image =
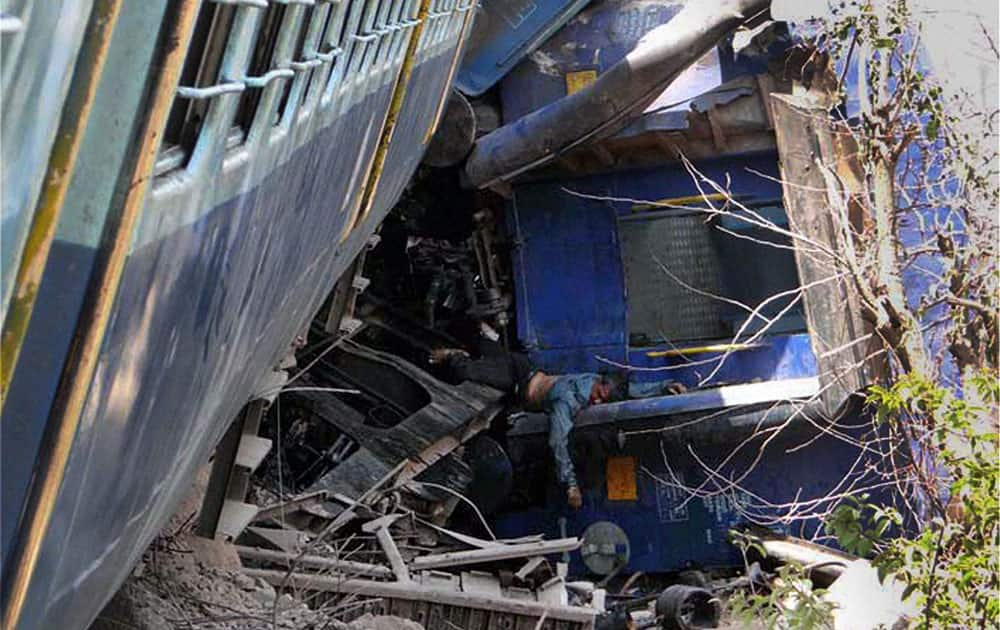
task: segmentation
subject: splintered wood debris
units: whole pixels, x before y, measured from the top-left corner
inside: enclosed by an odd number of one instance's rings
[[[520,628],[592,630],[597,615],[603,611],[604,591],[590,583],[566,583],[566,565],[548,560],[554,555],[578,549],[582,543],[577,537],[546,541],[539,536],[507,540],[488,540],[450,530],[427,520],[402,507],[382,513],[369,504],[339,498],[350,503],[340,514],[310,531],[277,527],[274,510],[261,510],[261,516],[271,527],[271,534],[261,535],[260,527],[249,528],[243,538],[255,543],[235,546],[247,576],[267,582],[281,592],[292,592],[311,605],[336,610],[345,621],[367,613],[391,615],[416,621],[428,628]],[[296,499],[284,504],[293,511],[310,503]],[[285,541],[298,541],[291,548]]]

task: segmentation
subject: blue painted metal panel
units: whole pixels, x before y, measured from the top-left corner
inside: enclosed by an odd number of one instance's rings
[[[577,465],[585,499],[581,510],[570,510],[545,465],[535,466],[530,479],[515,479],[517,487],[529,482],[548,489],[547,499],[527,509],[505,511],[494,518],[497,536],[517,536],[526,531],[543,532],[549,537],[580,536],[591,523],[610,520],[623,528],[630,542],[631,558],[624,572],[642,571],[652,573],[678,570],[691,567],[738,566],[743,562],[737,549],[727,542],[727,531],[748,522],[775,526],[774,517],[789,515],[789,503],[830,494],[845,477],[856,483],[871,482],[855,464],[864,455],[853,443],[820,434],[819,430],[802,422],[781,432],[778,438],[765,446],[761,436],[744,443],[734,438],[726,418],[717,418],[702,424],[701,435],[678,440],[677,433],[630,436],[619,450],[617,436],[589,432],[575,439],[574,450],[588,460]],[[637,500],[612,500],[608,498],[605,473],[608,456],[635,457],[637,476]],[[512,439],[509,447],[515,471],[531,467],[530,461],[545,462],[550,459],[544,437]],[[807,538],[819,533],[820,522],[810,517],[776,529]],[[571,574],[579,575],[588,573],[576,552],[571,557]],[[660,427],[682,420],[662,417],[648,423]],[[718,466],[718,476],[709,473],[707,469]],[[559,522],[564,517],[566,530],[562,532]],[[722,479],[734,480],[732,487]]]
[[[20,29],[0,36],[2,67],[0,74],[0,110],[0,134],[4,138],[0,168],[2,199],[0,206],[0,322],[4,320],[13,287],[13,281],[49,161],[49,156],[60,122],[60,117],[94,0],[50,0],[43,2],[13,0],[4,4],[4,13],[20,21]],[[53,36],[58,37],[58,45],[53,45]]]
[[[456,86],[465,93],[472,96],[481,94],[494,85],[524,57],[534,50],[587,4],[590,0],[484,0],[478,10],[468,48],[456,79]]]
[[[790,335],[770,335],[762,340],[763,347],[731,353],[708,384],[715,385],[744,382],[754,379],[765,381],[808,377],[817,375],[818,368],[808,333]],[[630,372],[629,379],[635,382],[652,382],[671,379],[691,388],[695,387],[712,372],[716,365],[711,359],[721,357],[723,353],[706,353],[684,357],[654,358],[647,356],[647,352],[670,349],[666,344],[647,348],[631,348],[628,354],[628,364],[640,368],[656,368],[669,367],[669,369],[648,371],[640,370]]]
[[[606,203],[568,197],[556,184],[542,184],[519,187],[514,201],[513,230],[517,247],[514,257],[514,271],[516,276],[519,337],[537,359],[539,351],[556,348],[576,348],[596,346],[625,347],[625,302],[623,274],[616,237],[614,210]]]
[[[518,337],[540,367],[559,373],[609,370],[597,356],[620,362],[627,356],[630,364],[646,367],[666,366],[664,359],[651,360],[644,357],[647,351],[667,348],[662,343],[641,348],[628,348],[627,301],[616,219],[636,213],[634,206],[643,201],[697,195],[700,191],[689,173],[678,164],[664,167],[603,174],[575,180],[533,183],[516,187],[510,215],[517,248],[513,257],[517,286]],[[722,284],[725,294],[748,301],[775,293],[798,282],[791,252],[758,246],[751,252],[745,251],[744,242],[727,236],[727,257],[734,264],[723,266]],[[815,362],[806,336],[770,336],[766,348],[732,355],[712,383],[743,382],[754,379],[792,378],[815,375]],[[709,179],[729,181],[733,191],[746,201],[780,200],[781,192],[776,161],[773,152],[700,162],[697,166]],[[631,377],[638,382],[670,377],[693,386],[708,371],[690,368],[666,373],[633,372]],[[759,260],[752,273],[740,261],[750,254]],[[772,211],[780,221],[781,208]],[[742,321],[734,316],[735,327]]]
[[[100,116],[91,117],[79,153],[88,159],[78,160],[72,175],[47,266],[38,289],[38,305],[28,328],[4,410],[1,442],[17,448],[4,448],[0,460],[0,486],[3,498],[0,525],[3,558],[7,558],[44,428],[43,418],[47,416],[85,295],[98,244],[117,184],[116,178],[106,174],[119,172],[132,148],[132,131],[145,91],[145,84],[139,78],[145,76],[155,49],[155,39],[150,36],[158,31],[166,3],[145,2],[141,7],[130,5],[124,7],[118,18],[118,39],[113,40],[108,57],[119,60],[114,71],[102,76],[102,88],[97,91],[93,108]],[[44,308],[55,303],[59,308]]]
[[[356,198],[365,178],[351,175],[351,166],[373,148],[381,113],[387,107],[392,81],[385,83],[317,133],[251,189],[155,239],[141,233],[126,266],[97,369],[25,609],[22,627],[78,627],[94,617],[170,514],[226,427],[314,314],[326,294],[367,241],[420,160],[423,134],[433,120],[455,52],[455,41],[439,46],[414,70],[373,210],[341,244],[339,237],[348,215],[337,210]],[[29,363],[19,364],[5,416],[2,444],[5,484],[10,461],[30,467],[30,462],[7,457],[20,445],[7,439],[8,428],[44,423],[71,325],[40,316],[32,320],[31,345],[42,353],[29,366],[42,369],[26,373]],[[74,249],[60,239],[55,246],[47,277],[54,283],[40,291],[39,314],[62,310],[60,281],[84,279],[95,249]],[[142,224],[157,234],[159,217]]]
[[[756,458],[761,437],[743,444],[757,417],[736,434],[730,417],[717,418],[696,437],[664,434],[663,444],[655,433],[634,436],[619,447],[619,430],[651,428],[692,420],[689,415],[671,416],[671,397],[624,402],[642,418],[574,432],[574,459],[585,497],[583,510],[570,511],[551,470],[551,455],[544,436],[512,435],[507,439],[515,471],[524,471],[514,484],[518,491],[545,495],[519,499],[496,517],[496,530],[506,536],[541,530],[552,536],[581,534],[590,523],[607,520],[622,526],[631,542],[632,556],[626,571],[664,572],[692,566],[736,565],[742,560],[727,540],[728,529],[751,520],[768,523],[784,509],[775,506],[803,497],[823,496],[848,472],[860,453],[849,442],[816,433],[816,428],[801,420],[768,445],[764,457]],[[677,380],[693,388],[716,366],[690,363],[718,357],[721,353],[669,358],[648,357],[647,352],[677,347],[666,343],[636,347],[629,346],[625,283],[620,258],[601,274],[592,274],[594,261],[603,262],[609,250],[619,250],[618,220],[653,209],[636,208],[646,201],[699,195],[698,187],[684,167],[675,165],[592,176],[582,179],[521,185],[515,189],[512,216],[518,247],[514,260],[518,283],[518,331],[538,366],[557,373],[610,370],[600,357],[642,368],[672,368],[664,371],[631,370],[629,377],[635,382]],[[764,336],[761,347],[732,354],[710,381],[711,385],[812,377],[818,370],[807,333]],[[751,302],[798,283],[791,252],[757,246],[752,252],[730,236],[721,245],[722,293]],[[763,204],[761,211],[780,224],[784,222],[776,157],[772,152],[708,161],[695,165],[707,177],[728,184],[742,202]],[[636,501],[608,500],[604,474],[608,456],[634,456],[639,471]],[[721,491],[703,467],[722,463],[734,448],[739,452],[718,471],[722,478],[739,478],[738,487]],[[809,536],[816,532],[818,522],[805,519],[790,533]],[[675,486],[678,479],[684,485],[716,492],[713,496],[690,498],[689,492]],[[707,392],[712,410],[726,408],[726,401]],[[596,301],[615,308],[615,317],[601,317],[608,312],[588,305]],[[753,237],[763,236],[743,225],[726,225]],[[564,287],[586,277],[588,284],[570,292]],[[572,571],[586,573],[578,556],[574,556]],[[791,450],[816,437],[807,449]],[[560,530],[559,519],[566,518],[566,531]]]
[[[648,31],[667,22],[683,8],[684,0],[610,0],[592,5],[584,10],[541,46],[536,53],[520,63],[503,79],[500,92],[505,123],[511,122],[565,96],[567,92],[566,74],[571,72],[592,71],[599,75],[625,57]],[[717,58],[713,52],[703,63],[681,76],[665,94],[667,98],[660,105],[682,102],[717,86],[722,81]]]
[[[537,348],[529,349],[529,355],[534,365],[548,373],[559,374],[584,372],[597,373],[608,373],[612,371],[612,366],[604,360],[624,363],[627,358],[627,349],[624,343],[611,345],[585,346],[566,348]]]

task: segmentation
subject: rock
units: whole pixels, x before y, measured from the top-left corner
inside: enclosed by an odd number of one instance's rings
[[[289,610],[298,606],[300,604],[290,595],[286,593],[280,596],[277,601],[276,605],[279,611],[285,611]]]
[[[263,587],[259,587],[251,593],[253,598],[263,606],[271,606],[276,598],[276,594],[273,588],[269,586]]]
[[[242,573],[236,573],[233,578],[233,583],[240,588],[247,591],[251,591],[257,589],[257,584],[255,579]]]
[[[191,548],[193,556],[197,558],[201,566],[217,568],[229,571],[239,571],[242,566],[238,555],[232,544],[219,540],[210,539],[192,534],[186,537],[185,542]]]

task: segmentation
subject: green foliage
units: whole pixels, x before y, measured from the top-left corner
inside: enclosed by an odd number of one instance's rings
[[[902,519],[898,512],[892,508],[868,503],[869,494],[863,494],[858,497],[849,496],[835,508],[825,522],[825,532],[834,536],[845,551],[863,557],[869,557],[873,551],[881,549],[884,538],[892,526],[899,527],[902,523]]]
[[[1000,466],[998,423],[1000,396],[996,367],[1000,344],[995,210],[1000,198],[996,177],[996,113],[969,95],[949,94],[918,64],[922,32],[910,9],[910,0],[846,0],[825,25],[818,47],[846,67],[852,55],[860,67],[859,120],[850,122],[859,146],[859,164],[870,177],[880,166],[894,174],[895,203],[869,209],[873,217],[887,209],[893,222],[906,220],[919,227],[923,244],[915,248],[896,242],[891,263],[903,268],[925,253],[936,258],[941,274],[919,297],[918,306],[896,302],[899,311],[918,320],[934,317],[946,328],[944,350],[933,362],[909,364],[914,373],[897,374],[888,384],[869,388],[869,402],[877,424],[892,445],[886,466],[905,495],[912,489],[928,502],[926,517],[903,536],[901,517],[895,510],[870,504],[867,496],[845,499],[825,518],[825,529],[848,551],[871,558],[882,579],[892,576],[903,582],[923,613],[912,623],[921,628],[1000,628],[998,548],[1000,541]],[[936,370],[947,355],[960,374],[958,382],[942,388]],[[885,336],[886,350],[901,356],[908,350],[900,337]],[[930,220],[927,211],[949,213],[946,221]],[[876,279],[871,282],[875,294],[884,294]],[[939,315],[942,304],[949,309],[946,317]],[[926,348],[922,338],[913,346]]]
[[[873,387],[868,397],[880,421],[894,424],[913,422],[916,417],[931,418],[932,439],[923,445],[934,447],[935,460],[943,467],[942,481],[947,487],[949,500],[915,537],[884,538],[891,525],[899,523],[898,513],[868,504],[864,498],[842,503],[825,525],[845,549],[863,554],[878,549],[873,562],[883,579],[890,575],[906,584],[906,596],[913,596],[923,613],[913,626],[924,628],[994,628],[1000,624],[1000,601],[996,598],[1000,581],[1000,564],[997,553],[1000,534],[1000,460],[996,417],[1000,388],[995,374],[982,373],[968,379],[965,399],[914,375],[905,375],[890,387]]]
[[[759,624],[770,630],[800,629],[805,630],[832,629],[834,605],[825,599],[825,590],[812,587],[807,569],[800,564],[790,563],[779,568],[777,576],[771,582],[769,589],[761,590],[751,584],[748,590],[735,592],[728,600],[728,606],[731,613],[746,625]],[[766,550],[756,537],[744,533],[733,531],[730,535],[732,542],[742,551],[745,560],[750,551],[762,557],[766,557]]]
[[[892,577],[903,583],[922,614],[911,623],[918,628],[1000,628],[1000,454],[998,448],[1000,325],[996,208],[1000,202],[997,180],[998,112],[975,95],[958,92],[954,83],[926,75],[920,62],[922,25],[910,9],[911,0],[845,0],[837,4],[814,46],[836,63],[838,89],[857,82],[859,91],[849,97],[861,106],[850,120],[840,120],[858,146],[855,158],[864,180],[864,193],[853,198],[870,222],[846,237],[838,254],[850,262],[843,269],[852,277],[894,373],[868,391],[877,437],[867,445],[875,455],[869,466],[909,502],[926,501],[926,514],[907,506],[907,524],[894,508],[872,504],[868,495],[844,498],[824,519],[824,528],[845,550],[870,559],[883,580]],[[732,602],[742,616],[764,621],[769,628],[822,627],[821,608],[800,590],[801,569],[789,568],[774,592],[739,594]],[[920,268],[933,277],[919,293],[902,285],[903,271]],[[905,244],[898,236],[903,227],[919,232],[919,238]],[[946,383],[939,375],[945,364],[957,378]],[[920,19],[946,19],[947,10],[931,18],[923,5]],[[982,54],[1000,57],[992,40]],[[920,267],[926,256],[935,264]],[[803,611],[789,604],[804,601]],[[854,83],[846,72],[859,72]]]
[[[912,628],[1000,628],[1000,556],[1000,457],[996,419],[1000,394],[1000,383],[994,373],[984,372],[967,378],[964,398],[911,374],[900,377],[894,385],[870,389],[869,402],[879,422],[894,426],[905,423],[917,423],[917,418],[930,419],[931,439],[921,446],[934,448],[934,460],[941,465],[940,481],[947,486],[947,500],[918,532],[905,535],[902,518],[894,508],[871,504],[869,494],[846,498],[826,517],[825,528],[846,551],[870,558],[883,583],[889,576],[905,584],[904,598],[912,598],[922,615],[910,621]],[[810,588],[806,569],[792,563],[781,568],[769,591],[753,590],[735,593],[728,603],[734,615],[745,623],[757,622],[769,629],[832,627],[833,605],[824,599],[824,591]],[[734,534],[734,543],[745,553],[767,554],[752,536]]]
[[[833,604],[824,598],[825,590],[812,588],[807,570],[796,564],[788,564],[779,568],[777,577],[772,581],[772,588],[767,592],[749,591],[738,591],[729,599],[729,607],[734,616],[747,625],[755,623],[761,624],[769,630],[799,629],[804,630],[833,629]]]

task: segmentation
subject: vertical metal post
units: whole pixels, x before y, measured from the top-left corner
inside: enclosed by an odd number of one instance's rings
[[[266,401],[258,399],[247,404],[230,426],[216,448],[214,460],[201,510],[199,514],[198,535],[209,538],[218,538],[221,531],[228,530],[224,527],[220,528],[227,501],[242,503],[248,490],[252,469],[244,468],[237,465],[238,455],[245,435],[251,438],[256,436],[266,408]]]

